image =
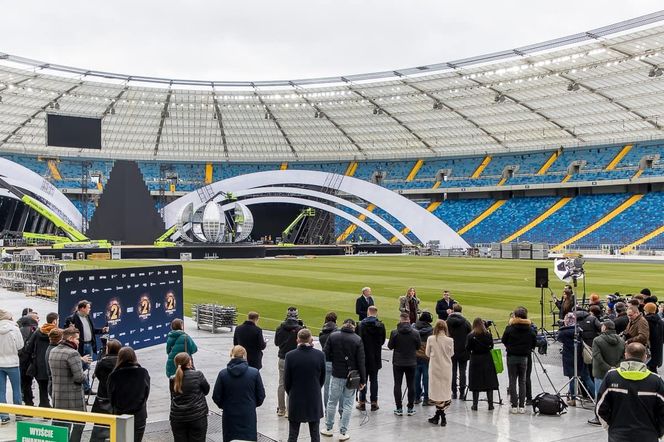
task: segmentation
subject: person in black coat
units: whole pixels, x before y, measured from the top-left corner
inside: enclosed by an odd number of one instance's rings
[[[645,318],[648,322],[649,328],[649,346],[651,354],[651,357],[647,364],[648,369],[653,373],[657,373],[657,368],[662,365],[662,359],[664,323],[657,314],[657,306],[653,303],[648,303],[644,306]]]
[[[262,380],[258,370],[249,366],[246,360],[246,350],[241,346],[234,346],[231,351],[231,358],[226,368],[221,370],[218,375],[214,386],[212,399],[217,406],[223,410],[222,422],[223,432],[223,441],[228,442],[235,440],[257,441],[257,425],[256,408],[262,405],[265,398],[265,392]]]
[[[405,375],[407,388],[407,415],[414,415],[415,385],[414,380],[417,361],[416,355],[421,346],[421,341],[419,332],[411,327],[410,321],[410,317],[408,313],[402,313],[400,316],[400,322],[395,330],[392,331],[388,342],[388,348],[393,350],[393,357],[392,362],[393,366],[394,386],[393,391],[396,407],[394,413],[399,416],[403,415],[402,402],[402,384],[403,378]]]
[[[429,405],[429,391],[428,387],[429,381],[429,359],[425,354],[427,338],[433,334],[433,329],[432,325],[433,319],[432,314],[425,310],[420,316],[417,322],[412,327],[419,332],[422,344],[416,353],[417,361],[415,376],[415,404],[422,403],[424,407]]]
[[[471,333],[467,337],[466,349],[470,353],[469,374],[468,385],[473,397],[473,403],[471,410],[476,411],[478,408],[479,395],[482,391],[486,392],[489,411],[494,409],[493,400],[493,391],[499,389],[498,379],[491,352],[493,348],[493,339],[491,335],[487,330],[483,320],[481,318],[477,318],[473,321]]]
[[[320,419],[324,416],[321,398],[321,388],[325,381],[325,357],[323,353],[312,346],[313,341],[311,333],[308,329],[303,329],[298,332],[298,347],[286,355],[285,364],[285,389],[288,396],[288,408],[289,430],[288,442],[295,442],[298,438],[301,423],[308,423],[311,441],[316,442],[320,441],[319,429]]]
[[[334,312],[328,312],[325,318],[325,322],[319,334],[319,342],[321,349],[324,348],[328,338],[329,338],[330,334],[338,330],[337,323],[337,314]],[[326,408],[329,396],[329,390],[332,374],[332,361],[326,358],[325,367],[326,365],[325,383],[323,389],[323,403]]]
[[[23,338],[24,347],[18,352],[19,358],[19,364],[21,379],[21,392],[23,401],[25,405],[34,406],[34,397],[32,387],[35,374],[28,370],[31,364],[32,355],[27,348],[27,344],[31,336],[33,336],[38,328],[39,315],[30,308],[25,308],[22,313],[22,317],[16,322]]]
[[[384,324],[377,317],[378,309],[374,306],[368,307],[368,316],[358,324],[358,333],[362,340],[365,357],[365,365],[367,376],[367,382],[370,392],[371,410],[376,412],[379,408],[378,403],[378,372],[382,367],[382,348],[385,342],[386,336],[386,332]],[[367,388],[359,391],[359,402],[356,408],[362,410],[366,410],[366,404]]]
[[[278,404],[277,411],[277,416],[284,416],[286,412],[286,403],[284,383],[284,374],[285,356],[289,351],[294,350],[297,346],[297,334],[303,327],[303,322],[298,319],[298,311],[296,307],[290,306],[287,311],[287,315],[285,321],[280,324],[276,331],[274,341],[275,345],[279,347],[278,356],[278,379],[277,400]]]
[[[462,400],[466,400],[466,380],[467,366],[469,358],[469,354],[466,348],[467,337],[471,330],[471,324],[462,315],[462,308],[460,304],[455,303],[452,308],[453,312],[448,317],[446,321],[450,336],[454,341],[454,354],[452,357],[452,398],[457,399],[457,377],[458,379],[458,397]]]
[[[563,375],[571,379],[569,386],[568,395],[569,395],[568,404],[572,406],[576,405],[575,388],[575,380],[571,378],[575,377],[574,362],[574,352],[575,348],[574,344],[575,340],[574,336],[575,332],[576,315],[571,312],[566,315],[564,322],[564,326],[559,328],[557,340],[562,344],[562,355]],[[576,373],[581,379],[584,386],[591,396],[594,394],[594,383],[586,369],[583,359],[582,351],[583,351],[582,341],[580,338],[576,346],[576,355],[577,369]]]
[[[48,382],[49,378],[47,369],[48,361],[46,358],[46,352],[49,346],[49,332],[57,326],[58,317],[57,313],[51,312],[46,317],[46,323],[34,331],[26,343],[23,352],[30,358],[26,372],[37,381],[39,388],[39,406],[43,408],[50,408],[48,388]],[[31,381],[29,386],[31,387]]]
[[[112,410],[108,396],[108,392],[107,385],[109,376],[117,364],[118,354],[123,345],[117,340],[111,338],[106,345],[106,353],[104,357],[97,362],[93,376],[98,382],[98,392],[92,407],[91,412],[106,414],[111,414]],[[95,425],[90,438],[90,442],[105,442],[110,436],[108,427]]]
[[[234,332],[233,345],[240,345],[244,347],[247,352],[247,359],[249,366],[260,370],[262,366],[263,351],[266,347],[266,342],[263,336],[262,329],[257,326],[259,318],[259,314],[253,311],[248,313],[246,322],[236,327]]]
[[[175,375],[170,378],[169,382],[171,398],[171,403],[169,419],[175,442],[205,442],[208,424],[207,420],[208,408],[205,396],[210,392],[210,386],[202,372],[193,369],[191,356],[184,351],[175,355],[174,362],[177,368]]]
[[[614,306],[614,308],[616,315],[615,319],[613,320],[615,325],[616,334],[620,334],[625,331],[629,322],[629,319],[627,315],[627,306],[622,302],[617,302]]]
[[[519,307],[514,310],[513,315],[504,331],[501,339],[506,348],[506,357],[508,373],[511,408],[511,413],[525,413],[526,385],[526,378],[529,354],[536,348],[536,334],[531,327],[532,323],[527,317],[527,310],[523,307]]]
[[[443,298],[437,301],[435,309],[437,316],[438,314],[438,319],[447,320],[449,314],[452,309],[454,304],[456,304],[456,301],[450,297],[450,292],[447,290],[443,290]]]
[[[367,312],[369,307],[374,305],[374,301],[372,297],[372,292],[370,287],[364,287],[362,290],[362,294],[356,300],[356,313],[358,316],[358,321],[361,321],[367,317]]]
[[[117,365],[108,378],[107,385],[109,398],[113,414],[127,414],[134,415],[134,442],[141,442],[145,429],[147,417],[147,410],[146,406],[150,391],[150,377],[148,371],[139,365],[134,350],[129,347],[123,347],[118,353]]]

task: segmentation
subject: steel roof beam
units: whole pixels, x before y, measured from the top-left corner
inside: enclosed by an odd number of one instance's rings
[[[223,122],[221,110],[218,101],[214,85],[212,85],[213,93],[213,102],[214,110],[220,132],[222,139],[222,143],[225,157],[228,159],[229,155],[227,143]]]
[[[109,114],[123,95],[128,91],[128,85],[124,85],[126,86],[114,97],[109,106],[108,105],[102,114],[102,119]]]
[[[265,103],[262,98],[258,92],[256,85],[252,82],[251,84],[254,89],[254,94],[257,98],[264,109],[270,120],[274,121],[275,125],[281,133],[290,149],[295,157],[298,158],[298,154],[284,130],[279,122],[269,108]]]
[[[324,112],[314,103],[309,100],[305,95],[301,94],[296,84],[291,83],[295,93],[304,101],[309,105],[317,112],[322,115],[328,121],[345,137],[349,140],[352,145],[356,147],[360,154],[362,154],[365,159],[368,158],[367,154],[351,136],[337,123],[325,112]]]
[[[168,109],[170,101],[172,94],[172,90],[169,86],[169,88],[164,105],[162,109],[160,121],[154,147],[153,156],[157,156],[163,130],[164,124],[168,114]]]
[[[433,153],[437,153],[430,144],[416,133],[403,122],[387,110],[376,103],[376,101],[366,95],[353,87],[352,82],[344,77],[341,78],[347,83],[348,90],[352,92],[373,105],[377,109],[394,121],[411,135],[425,147]]]

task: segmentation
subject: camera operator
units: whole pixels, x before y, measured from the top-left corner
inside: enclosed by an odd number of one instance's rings
[[[575,333],[576,317],[574,313],[568,313],[564,320],[564,326],[559,329],[558,334],[558,340],[562,345],[562,354],[563,374],[570,379],[568,394],[569,397],[567,403],[570,406],[576,406],[575,387],[576,378],[574,379],[575,374],[574,353],[576,348],[576,373],[581,379],[586,389],[592,396],[594,393],[594,384],[583,362],[582,347],[581,341],[575,344]]]
[[[638,342],[645,346],[647,346],[649,342],[649,327],[648,322],[636,306],[632,305],[627,309],[627,315],[630,320],[624,333],[626,345],[634,342]]]
[[[559,313],[559,319],[563,320],[567,313],[572,312],[574,307],[573,302],[573,290],[570,285],[566,285],[563,290],[562,294],[561,299],[556,298],[553,294],[553,299]]]

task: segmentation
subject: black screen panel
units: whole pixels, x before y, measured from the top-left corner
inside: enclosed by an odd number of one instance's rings
[[[80,117],[50,114],[47,114],[47,145],[50,146],[93,149],[101,149],[101,119],[97,118]]]

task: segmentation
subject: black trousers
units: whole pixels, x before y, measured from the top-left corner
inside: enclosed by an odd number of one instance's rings
[[[34,406],[34,397],[32,389],[32,386],[34,378],[25,374],[25,371],[21,370],[21,386],[22,396],[24,404],[30,406]]]
[[[467,384],[466,379],[468,359],[458,359],[454,356],[452,356],[452,393],[455,394],[457,390],[457,375],[458,373],[458,378],[459,396],[464,396]]]
[[[294,422],[293,420],[289,420],[289,429],[288,442],[296,442],[298,439],[300,428],[301,422]],[[308,422],[310,437],[311,442],[320,442],[319,423],[319,419],[318,421]],[[176,442],[179,439],[175,438]]]
[[[527,361],[527,356],[521,357],[508,357],[507,362],[511,406],[514,408],[519,407],[523,408],[525,406]]]
[[[526,374],[526,388],[525,386],[526,394],[526,400],[531,402],[532,398],[532,385],[531,378],[533,366],[533,356],[532,352],[531,352],[528,357],[527,367]]]
[[[399,366],[393,365],[394,387],[394,397],[397,410],[402,408],[402,385],[403,377],[405,374],[407,391],[407,408],[413,408],[415,396],[415,382],[414,384],[416,366]]]
[[[206,438],[208,423],[207,416],[193,421],[185,422],[170,422],[173,435],[175,441],[192,442],[205,442]]]
[[[376,402],[378,399],[378,371],[373,372],[367,372],[367,380],[368,378],[367,386],[369,387],[370,399],[372,402]],[[359,400],[362,402],[366,402],[367,396],[367,389],[366,385],[365,388],[359,391]]]

